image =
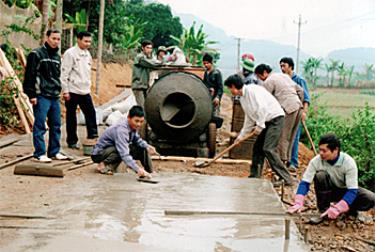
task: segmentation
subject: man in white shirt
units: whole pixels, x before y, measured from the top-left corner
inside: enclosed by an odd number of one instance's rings
[[[91,93],[91,74],[92,58],[90,53],[88,50],[91,44],[91,34],[87,32],[79,32],[77,36],[77,45],[67,50],[64,54],[62,62],[62,72],[61,77],[63,96],[65,100],[66,112],[66,120],[67,142],[69,148],[79,149],[77,131],[77,123],[76,114],[77,106],[79,106],[85,117],[87,132],[87,139],[94,139],[98,137],[98,133],[95,110],[90,93]]]
[[[240,102],[245,114],[245,118],[243,127],[236,140],[238,141],[246,136],[253,130],[257,136],[253,149],[252,163],[249,177],[260,177],[265,157],[268,160],[272,169],[284,180],[286,185],[293,185],[293,180],[282,162],[278,153],[277,148],[282,130],[284,125],[284,118],[285,114],[279,103],[273,95],[268,92],[265,88],[257,85],[248,85],[244,86],[243,80],[239,75],[235,74],[226,79],[225,84],[230,90],[233,96],[240,96]]]

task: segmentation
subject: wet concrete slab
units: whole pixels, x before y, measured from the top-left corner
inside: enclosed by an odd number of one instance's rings
[[[0,251],[257,251],[307,251],[308,247],[299,239],[295,225],[291,225],[291,233],[289,241],[284,239],[284,218],[279,216],[247,215],[225,215],[165,216],[164,210],[227,211],[231,212],[284,213],[283,207],[269,182],[261,179],[247,179],[180,173],[160,173],[155,176],[161,183],[151,184],[138,182],[133,174],[117,174],[113,176],[93,176],[95,182],[89,187],[78,184],[71,185],[68,192],[61,195],[64,203],[55,205],[45,213],[55,218],[46,220],[29,220],[22,225],[29,228],[19,228],[19,237],[6,247],[0,247]]]

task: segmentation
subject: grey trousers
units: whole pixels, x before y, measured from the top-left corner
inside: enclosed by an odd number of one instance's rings
[[[301,109],[298,110],[289,114],[286,114],[285,119],[284,126],[281,133],[280,140],[278,145],[278,149],[280,156],[281,160],[285,162],[289,161],[291,158],[291,153],[294,141],[297,131],[300,119],[301,119],[302,111]]]
[[[147,90],[145,89],[134,89],[132,90],[135,97],[135,98],[137,105],[141,106],[144,110],[145,97],[146,99],[147,94]]]
[[[324,171],[320,171],[316,173],[314,178],[314,182],[317,201],[317,206],[320,212],[326,211],[330,206],[330,202],[336,202],[340,201],[343,197],[347,190],[346,188],[337,188],[332,182],[328,173]],[[363,188],[359,187],[357,195],[354,201],[349,207],[349,214],[357,215],[356,214],[357,211],[367,211],[375,206],[375,193],[372,192]]]
[[[91,156],[91,159],[96,163],[104,162],[105,165],[113,171],[117,171],[118,166],[119,166],[122,161],[121,157],[118,152],[116,148],[114,146],[110,146],[102,151],[100,154]],[[136,160],[140,160],[142,165],[147,172],[151,173],[153,170],[152,161],[146,149],[136,146],[130,145],[130,155]]]
[[[261,177],[261,170],[263,166],[264,160],[266,157],[273,171],[275,171],[278,176],[285,180],[286,184],[292,184],[293,182],[291,177],[288,171],[281,160],[279,155],[277,149],[282,129],[284,125],[284,117],[280,116],[266,123],[266,127],[257,138],[254,144],[253,149],[252,163],[250,173],[250,177]]]

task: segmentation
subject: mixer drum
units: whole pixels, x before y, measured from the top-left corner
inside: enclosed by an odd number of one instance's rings
[[[185,143],[197,138],[206,130],[208,125],[212,118],[213,109],[211,97],[203,81],[193,74],[182,72],[171,72],[157,80],[150,89],[145,102],[145,108],[146,118],[153,131],[159,138],[170,142]]]

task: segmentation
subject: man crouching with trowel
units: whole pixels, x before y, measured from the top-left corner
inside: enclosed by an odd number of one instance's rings
[[[321,137],[319,144],[319,154],[311,160],[305,172],[297,190],[294,205],[288,209],[289,213],[301,212],[303,207],[305,195],[308,193],[311,182],[314,181],[317,202],[317,206],[321,214],[320,217],[311,218],[310,223],[317,224],[327,217],[330,219],[336,219],[340,214],[345,213],[356,217],[359,211],[366,211],[374,207],[375,203],[375,194],[358,186],[358,170],[354,159],[344,152],[340,152],[340,142],[336,135],[332,134],[328,134]]]
[[[98,164],[97,171],[103,174],[111,174],[118,169],[117,168],[122,161],[129,167],[137,173],[139,177],[151,178],[152,168],[152,163],[150,155],[154,154],[158,154],[153,146],[147,144],[147,142],[141,139],[137,131],[140,129],[144,121],[144,112],[141,106],[133,106],[129,111],[127,119],[121,121],[105,130],[95,146],[91,157],[94,162]],[[144,168],[138,166],[135,160],[140,160]]]

